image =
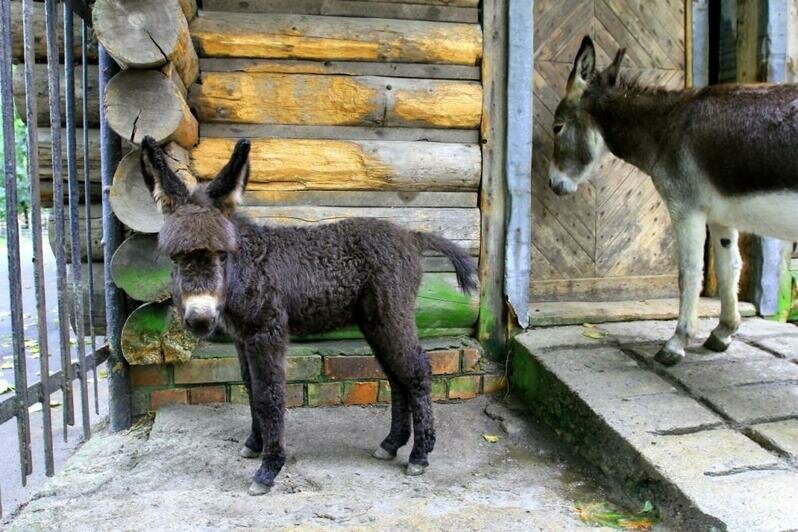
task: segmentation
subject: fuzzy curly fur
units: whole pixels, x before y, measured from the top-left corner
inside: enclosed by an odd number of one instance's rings
[[[262,464],[254,479],[260,485],[271,486],[285,461],[283,438],[285,348],[290,335],[324,332],[353,322],[358,325],[391,383],[392,394],[392,416],[390,432],[380,445],[391,457],[409,440],[413,427],[414,442],[409,462],[425,467],[435,442],[431,402],[431,370],[428,355],[420,345],[416,328],[414,306],[422,276],[421,253],[431,249],[446,255],[454,264],[459,284],[466,291],[476,288],[474,263],[460,247],[437,235],[409,231],[379,219],[362,218],[309,227],[269,227],[256,224],[234,209],[247,183],[249,142],[239,141],[230,162],[213,182],[185,194],[173,180],[180,180],[162,163],[159,147],[150,139],[144,139],[141,164],[154,195],[178,191],[168,199],[164,226],[159,235],[159,247],[173,258],[173,298],[185,319],[182,301],[191,294],[211,294],[218,301],[219,322],[197,324],[186,320],[188,329],[205,335],[220,323],[234,339],[252,410],[252,430],[245,447],[262,455]]]

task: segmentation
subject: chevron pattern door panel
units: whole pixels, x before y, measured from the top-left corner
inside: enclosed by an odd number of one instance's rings
[[[675,296],[677,292],[677,252],[668,214],[649,177],[610,155],[595,177],[581,186],[577,195],[558,197],[548,187],[548,168],[553,146],[553,114],[564,92],[568,75],[583,36],[591,34],[596,45],[599,69],[607,65],[619,47],[627,47],[623,76],[640,76],[644,82],[671,88],[683,88],[685,64],[685,8],[683,0],[536,0],[535,5],[534,152],[532,206],[533,232],[531,290],[533,301],[603,301]]]

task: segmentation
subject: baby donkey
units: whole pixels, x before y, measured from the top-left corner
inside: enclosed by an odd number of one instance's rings
[[[249,140],[238,141],[230,160],[212,182],[189,189],[166,165],[166,155],[150,136],[142,142],[141,166],[146,183],[166,218],[159,235],[159,250],[173,259],[173,300],[187,330],[198,337],[207,337],[221,326],[234,340],[251,407],[252,429],[240,454],[248,458],[263,457],[248,492],[254,495],[267,493],[286,460],[283,437],[284,419],[285,353],[290,334],[319,333],[354,322],[359,327],[392,385],[391,430],[373,455],[389,461],[410,438],[412,421],[414,441],[406,473],[413,476],[423,473],[435,442],[431,404],[431,369],[428,355],[420,345],[416,329],[414,306],[422,275],[420,256],[425,249],[440,252],[452,261],[462,291],[475,289],[475,267],[468,255],[457,245],[437,235],[406,230],[379,219],[362,218],[309,227],[269,227],[256,224],[237,210],[249,178]]]

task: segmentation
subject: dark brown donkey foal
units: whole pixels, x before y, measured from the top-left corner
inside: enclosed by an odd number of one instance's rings
[[[173,259],[173,300],[188,331],[203,338],[220,326],[234,338],[252,411],[252,429],[240,455],[252,458],[262,454],[262,462],[249,489],[250,494],[266,493],[286,461],[283,438],[284,414],[284,357],[289,334],[304,334],[330,330],[352,322],[358,325],[390,381],[392,392],[392,417],[390,431],[373,456],[390,460],[410,438],[412,415],[414,442],[406,472],[411,475],[422,474],[435,442],[431,404],[431,371],[429,358],[417,339],[414,305],[422,274],[420,256],[423,250],[439,251],[453,262],[460,287],[465,291],[475,288],[475,266],[465,252],[452,242],[432,234],[408,231],[381,220],[364,218],[310,227],[267,227],[258,225],[236,211],[248,181],[250,142],[239,140],[230,160],[213,181],[190,190],[168,167],[162,149],[148,136],[142,143],[142,168],[147,184],[166,217],[159,238],[159,250]]]

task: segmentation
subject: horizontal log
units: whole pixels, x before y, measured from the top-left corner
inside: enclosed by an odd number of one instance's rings
[[[200,121],[269,124],[322,125],[350,125],[476,129],[480,126],[482,106],[482,92],[480,83],[469,81],[427,80],[360,76],[253,73],[243,72],[204,72],[202,84],[193,85],[190,99]]]
[[[465,80],[480,80],[480,68],[475,66],[402,63],[363,62],[351,61],[317,61],[274,59],[219,58],[201,58],[200,63],[201,72],[234,72],[300,74],[333,74],[357,76],[362,75],[407,78]]]
[[[480,147],[476,145],[415,142],[309,140],[289,139],[253,139],[251,157],[249,190],[393,190],[416,191],[476,191],[479,184],[481,162]],[[206,138],[190,153],[193,173],[200,179],[212,179],[228,160],[235,142],[231,139]]]
[[[428,5],[408,3],[394,3],[387,1],[334,0],[204,0],[203,7],[206,11],[232,11],[283,14],[329,15],[340,16],[425,20],[451,22],[478,23],[478,10],[474,7],[452,7],[445,5]]]
[[[479,25],[381,19],[364,19],[303,15],[282,15],[201,11],[191,24],[191,33],[199,54],[205,57],[234,57],[352,61],[375,61],[475,65],[479,63],[482,51],[482,37]]]
[[[91,291],[92,297],[92,312],[94,331],[95,336],[102,336],[106,333],[105,310],[104,267],[102,262],[93,262],[89,264],[85,263],[80,263],[81,271],[83,302],[83,327],[84,333],[87,337],[91,334],[89,314],[88,296]],[[77,333],[73,300],[71,288],[67,290],[66,298],[69,309],[69,315],[70,325],[75,333]],[[89,286],[89,268],[91,268],[93,279],[93,284]]]
[[[146,68],[159,67],[168,63],[173,63],[185,86],[191,85],[197,78],[199,71],[198,59],[190,37],[186,17],[177,0],[98,0],[93,7],[92,15],[94,27],[98,40],[122,68]]]
[[[139,144],[145,135],[150,135],[159,143],[176,142],[187,149],[195,145],[198,139],[198,125],[178,87],[162,72],[153,70],[128,70],[116,74],[109,82],[105,96],[105,107],[109,125],[117,134],[135,144]]]
[[[12,58],[15,63],[20,63],[24,61],[24,54],[23,49],[24,43],[22,13],[22,2],[15,1],[10,3],[11,10]],[[46,36],[44,9],[44,3],[35,2],[32,7],[32,27],[34,38],[34,54],[37,60],[44,61],[47,56],[45,34]],[[61,6],[56,6],[57,20],[55,25],[58,48],[63,55],[63,20]],[[80,60],[82,56],[81,43],[81,23],[75,22],[73,32],[74,42],[73,51],[75,60]],[[97,44],[93,30],[89,27],[89,43],[87,59],[91,62],[97,62]]]
[[[417,128],[386,128],[351,126],[318,126],[235,124],[219,123],[202,123],[202,137],[257,138],[316,139],[355,140],[370,140],[403,141],[412,142],[421,141],[466,144],[477,144],[480,140],[479,130]]]
[[[110,200],[113,211],[117,218],[131,229],[143,233],[157,233],[163,225],[164,218],[144,181],[141,169],[139,150],[133,150],[122,159],[116,169],[110,192]],[[189,169],[189,155],[187,151],[175,143],[169,143],[164,148],[170,168],[191,188],[197,183]]]
[[[364,191],[281,191],[249,190],[244,197],[244,201],[247,206],[322,206],[355,207],[444,207],[452,208],[465,207],[477,207],[477,192],[406,192],[382,191],[378,192]]]
[[[54,198],[53,181],[41,181],[40,187],[42,207],[46,208],[50,208],[53,206]],[[101,183],[92,181],[90,184],[90,202],[95,203],[100,202],[102,198]],[[85,203],[85,196],[83,187],[81,183],[79,201],[81,204]],[[68,204],[68,199],[65,184],[63,203]]]
[[[91,220],[91,236],[92,248],[91,261],[96,262],[103,260],[102,229],[102,219],[101,204],[91,204],[90,222]],[[48,222],[47,226],[49,243],[54,254],[56,251],[57,243],[62,242],[60,245],[67,251],[66,256],[67,263],[71,262],[71,233],[69,221],[68,219],[69,215],[67,210],[65,217],[65,234],[63,240],[59,240],[56,234],[54,221],[52,211],[48,216]],[[86,235],[86,224],[85,205],[79,205],[79,234],[81,261],[86,261],[88,249]]]
[[[33,69],[33,86],[36,102],[36,126],[50,126],[49,100],[49,91],[47,73],[47,64],[34,64]],[[99,126],[99,105],[98,66],[90,65],[87,70],[88,78],[87,88],[88,110],[88,121],[90,126]],[[21,65],[13,69],[14,87],[14,101],[17,109],[24,122],[26,118],[27,108],[25,94],[24,69]],[[83,124],[82,97],[82,67],[77,66],[74,73],[75,77],[75,124]],[[62,86],[60,97],[62,124],[65,124],[66,118],[65,94]]]
[[[260,223],[275,226],[304,226],[321,223],[332,223],[344,219],[358,217],[367,217],[386,220],[412,231],[426,231],[441,235],[459,244],[472,255],[478,253],[480,237],[480,211],[476,208],[404,208],[322,207],[292,207],[243,207],[242,211]]]
[[[133,311],[127,319],[123,327],[121,335],[121,347],[123,355],[130,365],[144,365],[170,363],[180,363],[188,361],[197,345],[197,340],[187,333],[182,327],[173,307],[170,303],[146,303]]]
[[[52,181],[53,171],[52,133],[50,128],[39,127],[38,131],[39,155],[39,175],[42,180]],[[100,174],[99,129],[90,129],[88,133],[89,143],[89,177],[92,182],[100,183]],[[80,183],[84,182],[83,135],[83,129],[77,129],[75,133],[76,137],[76,156],[77,176]],[[61,173],[62,179],[66,182],[68,178],[66,150],[66,129],[61,129],[61,158],[62,164]]]
[[[159,302],[170,298],[170,292],[172,265],[171,260],[158,251],[158,238],[156,234],[134,234],[125,240],[114,253],[111,264],[111,273],[114,283],[126,293],[132,299],[144,302],[154,301]]]

